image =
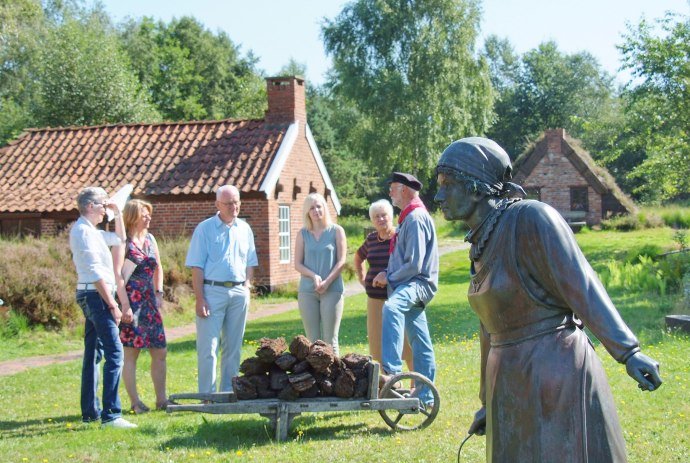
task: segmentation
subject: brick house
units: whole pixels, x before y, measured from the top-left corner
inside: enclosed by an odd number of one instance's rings
[[[578,142],[567,135],[564,129],[555,129],[546,131],[524,152],[514,162],[514,181],[524,187],[530,197],[545,202],[557,209],[574,228],[586,224],[590,226],[599,224],[602,219],[615,215],[635,212],[636,208],[632,200],[624,194],[608,171],[602,167],[596,165],[590,154],[581,147]]]
[[[268,108],[263,120],[232,120],[145,124],[124,124],[84,127],[30,129],[0,150],[0,233],[4,235],[30,234],[38,236],[54,234],[68,227],[78,216],[75,199],[82,187],[93,185],[101,186],[112,193],[129,182],[134,188],[132,196],[150,201],[155,207],[150,231],[158,236],[190,235],[199,222],[215,213],[215,189],[222,184],[233,184],[241,190],[242,205],[240,215],[253,227],[259,260],[255,284],[271,288],[296,280],[299,274],[293,269],[294,238],[302,225],[302,204],[307,193],[318,192],[325,196],[335,217],[340,211],[340,203],[306,120],[304,79],[295,77],[267,79]]]

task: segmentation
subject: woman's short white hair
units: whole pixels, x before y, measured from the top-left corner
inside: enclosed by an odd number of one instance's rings
[[[384,199],[380,199],[372,203],[369,208],[369,216],[372,221],[377,210],[382,210],[387,213],[392,220],[394,213],[393,208],[391,204],[388,200]]]

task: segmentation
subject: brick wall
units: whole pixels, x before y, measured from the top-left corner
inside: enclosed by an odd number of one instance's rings
[[[278,192],[269,198],[268,214],[269,214],[268,228],[271,239],[269,245],[271,278],[270,283],[271,289],[299,279],[299,274],[294,268],[294,258],[295,240],[303,225],[303,201],[312,190],[325,196],[326,186],[307,141],[305,137],[299,137],[287,161],[278,181]],[[289,263],[280,263],[278,232],[279,205],[290,206],[290,226],[291,258]],[[327,199],[330,214],[334,222],[338,221],[334,204],[330,195]]]
[[[253,229],[259,264],[255,274],[255,284],[272,289],[299,279],[299,274],[294,269],[294,250],[295,238],[303,226],[302,211],[304,199],[312,190],[326,196],[326,186],[305,136],[299,136],[280,175],[275,193],[268,198],[242,196],[240,216],[248,222]],[[153,204],[154,210],[150,229],[152,233],[158,236],[174,236],[181,235],[190,236],[198,223],[216,213],[214,194],[201,197],[189,197],[181,200],[146,198]],[[279,207],[282,205],[290,207],[290,225],[291,257],[290,262],[281,263],[279,252]],[[337,221],[334,203],[329,195],[328,200],[329,210],[334,221]]]
[[[286,77],[282,78],[267,78],[267,91],[268,107],[265,118],[267,123],[291,123],[297,120],[303,123],[306,121],[306,113],[305,84],[303,79],[292,77]]]
[[[153,204],[153,211],[150,231],[157,236],[177,236],[181,235],[190,236],[193,232],[198,223],[213,215],[217,212],[215,205],[215,195],[209,195],[206,197],[191,197],[177,201],[165,200],[161,201],[154,198],[144,198]]]
[[[42,218],[40,222],[40,236],[55,236],[58,231],[58,225],[55,219],[49,218]]]
[[[546,131],[547,154],[541,159],[526,179],[522,181],[522,186],[526,188],[541,187],[541,200],[561,212],[571,211],[570,198],[570,187],[588,187],[588,204],[589,208],[586,218],[587,225],[593,225],[601,222],[601,213],[602,201],[601,197],[590,185],[563,153],[564,133],[563,129]]]
[[[299,121],[300,127],[299,135],[281,173],[276,191],[267,198],[257,192],[242,194],[240,216],[248,222],[254,233],[259,263],[255,276],[255,284],[273,289],[299,279],[299,274],[294,269],[294,241],[302,226],[302,207],[304,199],[310,192],[315,191],[326,196],[332,219],[337,222],[334,204],[326,189],[325,184],[306,138],[305,80],[295,77],[267,78],[267,92],[269,107],[266,113],[266,123],[271,124]],[[202,195],[150,197],[141,199],[151,202],[154,208],[150,230],[155,236],[191,236],[197,224],[216,213],[215,194]],[[291,249],[290,262],[281,263],[279,252],[279,208],[282,204],[290,207],[290,235]],[[55,221],[44,219],[41,223],[41,233],[54,234],[57,225]]]

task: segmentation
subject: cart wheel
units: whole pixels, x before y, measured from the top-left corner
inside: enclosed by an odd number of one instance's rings
[[[433,396],[434,402],[434,408],[427,409],[421,402],[417,413],[403,412],[395,409],[381,410],[379,412],[384,421],[394,430],[412,430],[425,428],[431,424],[437,416],[440,406],[440,396],[438,391],[434,384],[427,377],[415,372],[406,372],[394,375],[383,385],[378,396],[383,399],[390,398],[407,398],[415,396],[414,392],[410,393],[410,389],[392,387],[400,384],[409,383],[410,380],[414,380],[416,389],[422,384],[429,388]]]

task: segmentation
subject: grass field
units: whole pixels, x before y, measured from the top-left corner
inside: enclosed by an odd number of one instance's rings
[[[0,460],[11,462],[103,462],[142,461],[170,462],[243,461],[270,462],[438,462],[455,461],[457,449],[477,408],[479,343],[477,337],[477,321],[465,298],[468,282],[467,251],[443,256],[440,291],[428,309],[438,366],[437,384],[442,398],[441,410],[433,425],[423,431],[392,433],[376,412],[351,412],[307,414],[295,418],[288,442],[274,442],[267,420],[257,415],[205,415],[190,413],[168,414],[157,412],[131,418],[141,427],[134,431],[101,430],[97,425],[80,424],[79,406],[80,362],[56,365],[0,379]],[[611,359],[601,346],[596,350],[608,372],[627,444],[629,461],[686,462],[689,456],[690,395],[690,338],[666,333],[663,328],[663,316],[673,308],[674,298],[615,291],[612,295],[624,318],[641,339],[644,352],[660,361],[664,385],[654,393],[641,393],[625,372],[625,368]],[[597,261],[614,252],[624,252],[624,248],[657,241],[662,246],[670,240],[657,229],[653,234],[593,232],[578,237],[586,254]],[[188,336],[169,345],[169,393],[192,392],[196,387],[196,363],[194,339]],[[303,331],[296,311],[250,322],[247,329],[243,358],[253,354],[258,339],[264,336],[293,336]],[[364,294],[347,298],[341,333],[341,351],[366,353]],[[484,437],[473,437],[463,448],[462,462],[484,461]],[[145,402],[153,402],[153,393],[148,374],[149,356],[143,355],[139,363],[140,388]]]

